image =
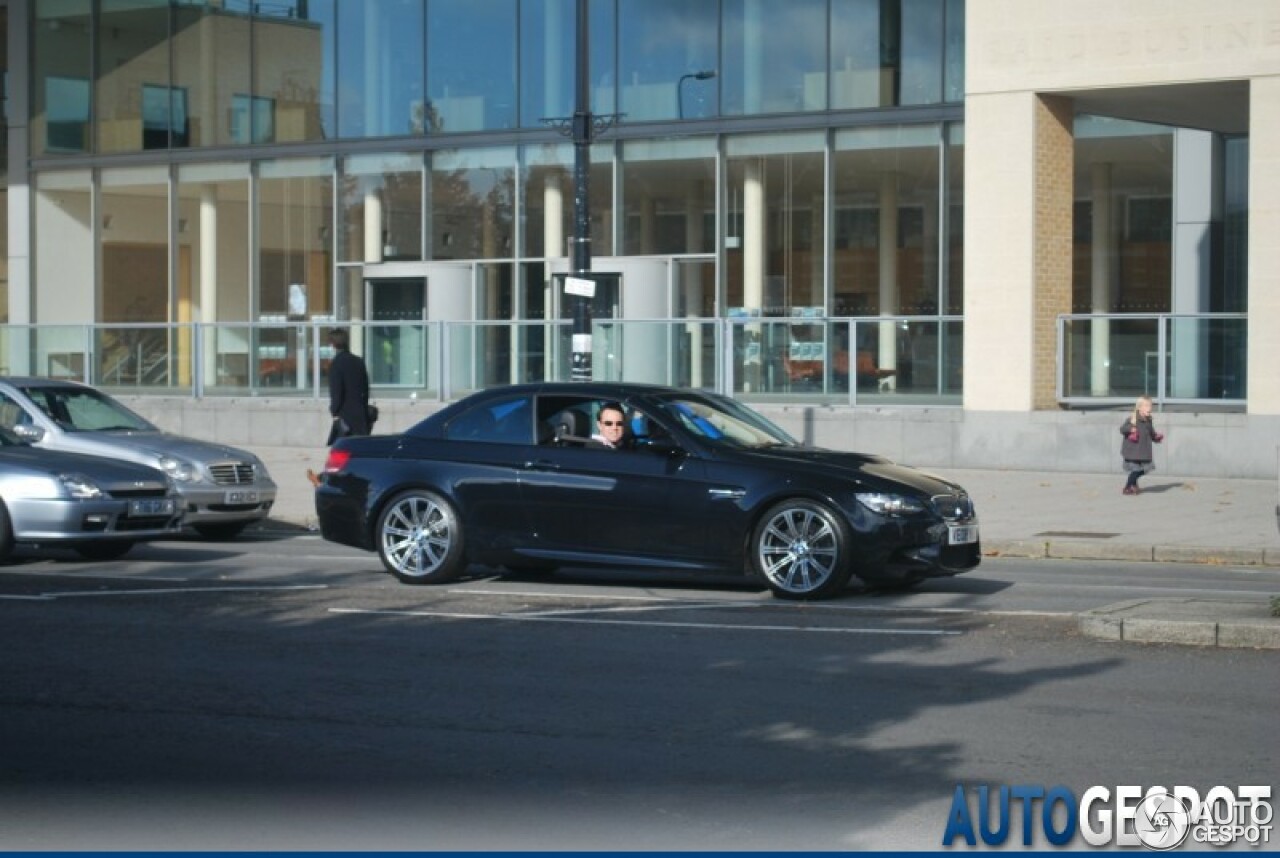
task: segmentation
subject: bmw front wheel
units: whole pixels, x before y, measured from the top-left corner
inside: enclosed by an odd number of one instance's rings
[[[799,600],[818,599],[835,595],[847,585],[852,573],[848,555],[848,539],[843,522],[824,505],[801,499],[791,499],[777,504],[768,510],[755,529],[751,543],[751,555],[754,568],[778,598]]]
[[[395,496],[382,511],[377,524],[377,543],[379,555],[386,569],[402,582],[409,584],[432,584],[448,582],[458,577],[464,569],[462,526],[455,511],[445,499],[432,492],[424,490],[410,490]]]

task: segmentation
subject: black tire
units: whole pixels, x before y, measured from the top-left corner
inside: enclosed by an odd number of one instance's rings
[[[86,543],[73,546],[73,550],[84,559],[98,561],[108,561],[118,559],[127,554],[133,548],[134,543],[130,541],[116,540],[114,541],[107,541]]]
[[[840,518],[824,505],[799,498],[780,502],[769,509],[761,519],[752,535],[750,549],[753,569],[771,589],[776,598],[793,600],[811,600],[831,597],[846,588],[852,574],[852,568],[847,530]]]
[[[7,510],[3,503],[0,503],[0,563],[7,562],[11,556],[14,546],[13,530]]]
[[[413,489],[394,496],[378,517],[375,536],[377,550],[384,567],[403,583],[417,585],[446,583],[459,577],[464,570],[463,528],[453,507],[441,495],[422,489]]]
[[[228,522],[197,524],[192,525],[193,530],[202,537],[213,540],[228,540],[236,537],[248,526],[249,522]]]

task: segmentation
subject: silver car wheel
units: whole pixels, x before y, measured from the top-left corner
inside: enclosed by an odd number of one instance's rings
[[[448,580],[460,571],[460,545],[461,531],[455,514],[445,501],[432,493],[413,491],[398,496],[385,509],[379,519],[379,539],[380,553],[385,566],[400,579],[412,583],[424,583]]]
[[[850,571],[843,562],[842,551],[845,540],[834,517],[825,508],[810,502],[797,500],[781,503],[768,512],[757,529],[754,541],[754,558],[757,570],[777,595],[786,598],[816,598],[830,594],[841,588],[849,581]]]

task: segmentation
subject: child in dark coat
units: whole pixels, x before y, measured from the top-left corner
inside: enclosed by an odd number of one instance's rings
[[[1132,413],[1121,426],[1120,430],[1124,438],[1121,451],[1125,470],[1129,473],[1123,491],[1124,495],[1136,495],[1140,493],[1138,482],[1141,476],[1155,469],[1152,459],[1152,444],[1162,442],[1164,435],[1155,430],[1151,414],[1153,401],[1147,396],[1142,396],[1137,401]]]

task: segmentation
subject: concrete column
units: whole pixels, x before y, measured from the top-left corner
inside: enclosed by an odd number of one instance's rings
[[[204,183],[200,186],[198,239],[199,271],[198,295],[199,311],[195,321],[204,324],[217,322],[218,270],[218,200],[217,185]],[[205,385],[217,384],[217,340],[215,328],[204,327],[205,336],[203,352],[204,357],[202,371]]]
[[[1249,414],[1280,415],[1280,336],[1275,335],[1280,329],[1280,242],[1275,241],[1280,232],[1280,112],[1274,109],[1280,102],[1280,77],[1255,77],[1250,84],[1249,153],[1249,226],[1247,352],[1248,373],[1247,410]]]
[[[892,316],[897,314],[899,309],[899,198],[896,172],[887,171],[881,176],[879,196],[879,315]],[[877,366],[881,369],[897,369],[897,325],[892,322],[879,323]],[[891,376],[880,384],[889,390],[895,386],[895,379]]]
[[[543,319],[550,320],[554,319],[555,306],[552,275],[554,268],[551,260],[565,257],[567,253],[563,225],[564,197],[560,171],[551,171],[547,174],[543,191],[544,206],[543,253],[546,259],[545,266],[544,312]],[[553,328],[548,325],[544,350],[544,378],[554,378],[556,348],[552,348]]]
[[[1115,290],[1114,272],[1118,253],[1118,234],[1114,228],[1112,189],[1112,165],[1108,163],[1096,163],[1091,166],[1092,234],[1091,257],[1091,313],[1104,314],[1112,312]],[[1110,320],[1101,319],[1090,322],[1090,392],[1096,396],[1104,396],[1110,393]]]
[[[383,234],[384,222],[383,203],[381,195],[377,188],[370,188],[365,191],[364,198],[364,254],[363,261],[367,263],[377,263],[383,261]]]
[[[705,237],[702,207],[703,182],[694,182],[688,186],[685,204],[685,251],[696,252],[701,250]],[[690,385],[698,389],[703,383],[702,361],[703,341],[703,324],[700,320],[686,324],[690,356]],[[686,298],[687,315],[695,315],[699,313],[704,298],[701,272],[689,283],[683,277],[690,269],[681,267],[680,288],[684,290]]]
[[[763,158],[753,157],[744,161],[743,214],[743,272],[744,306],[748,312],[762,313],[763,308],[766,261],[766,202]],[[743,371],[743,392],[758,392],[762,386],[762,326],[748,324],[743,333],[747,340]]]
[[[749,310],[761,310],[763,305],[766,252],[765,216],[766,210],[764,167],[762,158],[754,157],[744,161],[743,214],[743,257],[744,307]]]
[[[1172,247],[1172,284],[1171,307],[1174,313],[1200,313],[1208,310],[1212,270],[1212,226],[1221,219],[1222,145],[1213,133],[1189,129],[1176,129],[1174,133],[1174,201]],[[1209,347],[1209,326],[1188,320],[1174,320],[1169,340],[1172,373],[1170,395],[1181,398],[1214,397],[1216,392],[1209,390],[1206,360]]]
[[[965,207],[965,273],[964,406],[967,412],[1026,412],[1038,408],[1055,408],[1056,314],[1070,310],[1071,237],[1073,157],[1071,102],[1061,98],[1041,98],[1030,92],[975,94],[966,98]]]

